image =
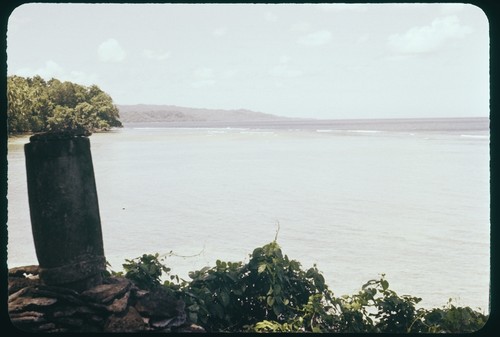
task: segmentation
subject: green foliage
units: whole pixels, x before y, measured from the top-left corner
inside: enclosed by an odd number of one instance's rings
[[[248,263],[215,261],[217,265],[189,273],[190,281],[183,280],[176,276],[170,275],[169,280],[161,283],[162,273],[169,273],[170,269],[163,265],[158,254],[147,255],[131,260],[124,264],[125,276],[144,289],[161,289],[185,302],[187,316],[191,322],[201,325],[209,332],[350,332],[359,333],[371,332],[382,333],[440,333],[445,332],[460,333],[473,332],[482,328],[489,317],[468,307],[462,308],[453,306],[449,302],[447,307],[429,310],[415,307],[422,299],[406,295],[401,296],[389,288],[389,283],[382,274],[381,279],[368,281],[357,294],[336,298],[325,283],[324,277],[315,266],[303,271],[299,262],[288,258],[281,250],[277,242],[273,242],[255,249],[251,255]]]
[[[253,251],[247,264],[217,261],[215,267],[203,269],[189,274],[192,281],[182,288],[191,319],[202,325],[209,331],[235,331],[252,330],[255,324],[262,321],[272,321],[279,325],[287,326],[289,321],[293,321],[303,315],[303,309],[309,302],[310,296],[316,295],[320,298],[329,298],[329,293],[323,277],[315,267],[304,272],[300,267],[300,263],[283,255],[279,246],[275,241]],[[294,329],[307,323],[293,322]]]
[[[340,298],[338,303],[342,312],[342,330],[350,332],[376,332],[399,333],[410,332],[410,329],[418,318],[415,306],[422,299],[404,295],[399,297],[395,291],[389,289],[389,284],[382,274],[381,280],[371,280],[362,286],[361,291],[357,294]]]
[[[9,76],[7,80],[8,88],[7,92],[8,104],[8,127],[10,133],[52,131],[60,131],[83,130],[89,133],[98,130],[107,130],[113,127],[121,127],[118,111],[114,105],[110,96],[94,85],[87,87],[69,82],[61,82],[55,78],[45,82],[40,76],[28,78],[17,76]]]
[[[417,328],[411,330],[411,332],[452,333],[467,333],[477,331],[485,325],[488,317],[483,314],[473,310],[469,307],[455,307],[450,301],[447,306],[440,308],[435,308],[428,311],[423,311],[421,321]]]
[[[127,262],[123,266],[125,273],[125,277],[131,280],[139,287],[143,289],[149,289],[149,290],[157,288],[161,285],[161,280],[160,278],[163,272],[169,273],[171,269],[162,264],[158,253],[153,255],[149,254],[145,254],[135,259],[129,260],[124,260]]]

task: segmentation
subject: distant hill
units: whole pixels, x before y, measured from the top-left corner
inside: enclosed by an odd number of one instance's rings
[[[160,123],[171,122],[175,123],[180,122],[237,122],[260,121],[281,120],[288,118],[244,109],[231,110],[215,109],[192,108],[169,105],[155,105],[140,104],[136,105],[117,105],[120,115],[120,119],[123,124],[134,123]]]

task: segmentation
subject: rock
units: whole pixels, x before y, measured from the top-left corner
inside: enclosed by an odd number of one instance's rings
[[[22,277],[9,277],[8,282],[8,293],[9,295],[14,293],[24,288],[37,285],[40,283],[39,279],[30,278]]]
[[[88,318],[90,322],[100,324],[104,321],[105,317],[100,315],[90,315],[89,318]]]
[[[99,285],[80,293],[75,290],[58,286],[50,286],[41,284],[29,285],[10,294],[8,301],[8,309],[12,323],[20,329],[30,332],[153,332],[202,332],[202,328],[186,323],[186,314],[184,308],[184,302],[176,299],[171,293],[162,288],[151,291],[141,290],[130,281],[120,277],[111,277],[104,280],[104,284]],[[9,281],[16,279],[22,280],[27,278],[10,277]],[[20,271],[12,271],[12,275],[19,275]]]
[[[89,299],[93,301],[103,303],[107,303],[118,297],[122,295],[129,290],[131,285],[130,281],[124,279],[119,282],[110,284],[102,284],[94,287],[81,293],[82,297]]]
[[[15,278],[25,277],[29,275],[38,275],[39,273],[39,266],[35,265],[31,265],[27,266],[17,267],[9,269],[8,274],[9,277],[17,277]]]
[[[10,295],[9,294],[8,301],[9,303],[15,300],[20,297],[24,296],[29,290],[29,288],[25,287],[14,293]]]
[[[174,317],[179,315],[178,309],[179,303],[175,298],[164,291],[157,290],[148,293],[137,299],[137,304],[136,302],[135,307],[140,313],[150,317],[160,317],[167,318]]]
[[[52,313],[52,316],[55,318],[64,317],[68,317],[72,316],[77,315],[89,316],[97,314],[97,312],[91,308],[87,306],[66,306],[64,307],[58,307],[57,310]]]
[[[53,323],[45,323],[47,324],[43,324],[37,327],[37,330],[40,331],[45,332],[47,330],[52,330],[57,328],[55,324]]]
[[[145,331],[147,328],[140,314],[133,307],[129,307],[125,314],[126,315],[120,315],[114,314],[110,316],[105,324],[104,328],[104,332],[136,332]]]
[[[34,293],[40,293],[44,292],[63,295],[69,295],[75,297],[79,297],[80,295],[78,292],[72,289],[68,288],[55,286],[45,285],[40,284],[35,287],[34,288]]]
[[[46,297],[56,298],[76,305],[84,305],[86,304],[84,300],[82,300],[79,293],[71,289],[59,287],[40,285],[29,289],[29,294],[33,297],[45,296]]]
[[[58,300],[54,298],[40,297],[33,298],[27,297],[18,297],[17,299],[9,303],[9,312],[16,312],[30,310],[42,307],[46,307],[55,304]]]
[[[129,299],[130,295],[130,292],[126,292],[123,297],[115,299],[112,303],[113,304],[106,306],[107,310],[115,313],[119,313],[125,311],[128,306]]]
[[[135,293],[135,297],[137,298],[141,298],[145,296],[149,293],[149,291],[143,290],[137,290]]]
[[[176,317],[171,317],[171,318],[156,320],[158,319],[151,319],[150,321],[150,325],[155,328],[162,329],[164,329],[171,326],[171,324],[175,319],[176,321]],[[181,325],[183,323],[182,321]]]
[[[44,314],[39,312],[31,311],[24,311],[26,312],[18,313],[12,313],[10,314],[10,318],[14,325],[19,324],[32,323],[36,323],[45,322]]]
[[[53,312],[52,316],[55,318],[66,317],[72,316],[73,315],[77,313],[79,308],[77,307],[71,306],[73,307],[68,307],[62,308],[57,311]]]
[[[189,324],[191,325],[183,326],[179,327],[181,328],[175,329],[175,332],[184,333],[203,333],[207,331],[202,327],[198,325],[194,324]]]
[[[72,328],[76,331],[77,331],[81,330],[83,325],[84,325],[85,320],[81,318],[69,317],[60,317],[62,318],[57,318],[53,320],[56,322],[65,327]]]

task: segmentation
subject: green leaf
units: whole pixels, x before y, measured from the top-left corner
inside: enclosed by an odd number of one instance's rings
[[[273,308],[273,310],[276,316],[279,316],[282,312],[282,308],[280,306],[276,305],[274,305]]]
[[[267,298],[267,302],[268,306],[272,307],[274,303],[274,298],[272,296],[268,296]]]
[[[229,278],[232,282],[236,283],[238,279],[237,278],[236,276],[231,273],[227,273],[225,274],[227,278]]]
[[[198,323],[198,317],[197,313],[193,312],[190,312],[189,314],[189,318],[191,322]]]
[[[227,307],[230,302],[230,297],[228,293],[224,291],[220,293],[220,295],[221,301],[224,307]]]
[[[262,264],[260,264],[258,268],[258,274],[260,274],[265,271],[267,265],[264,263]]]
[[[189,311],[194,312],[198,311],[200,307],[199,306],[199,305],[195,303],[196,304],[193,304],[187,308]]]
[[[388,281],[384,280],[381,280],[381,284],[382,288],[384,291],[388,289],[389,285]]]
[[[262,252],[264,250],[260,247],[255,249],[254,250],[252,254],[252,255],[254,258],[258,256],[262,255]]]
[[[218,318],[223,319],[224,317],[224,311],[223,307],[219,304],[215,304],[214,307],[215,312]]]

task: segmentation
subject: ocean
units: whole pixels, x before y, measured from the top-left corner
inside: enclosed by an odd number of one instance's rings
[[[284,253],[307,268],[316,264],[336,296],[357,293],[366,281],[379,278],[383,273],[396,293],[422,297],[422,307],[442,307],[452,298],[454,304],[489,312],[490,240],[489,131],[487,118],[449,119],[309,121],[288,120],[280,121],[225,123],[132,124],[106,133],[95,133],[90,138],[98,195],[106,258],[115,271],[121,270],[124,260],[156,252],[164,255],[172,273],[186,279],[189,271],[215,265],[217,259],[228,261],[247,261],[253,249],[277,239]],[[23,146],[29,137],[14,137],[8,143],[8,266],[12,267],[37,263],[30,225]]]

